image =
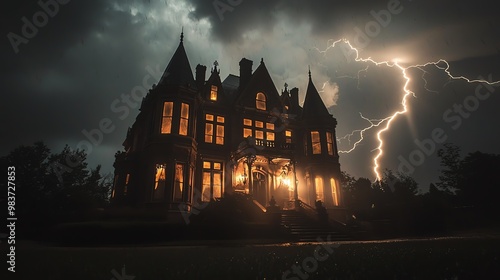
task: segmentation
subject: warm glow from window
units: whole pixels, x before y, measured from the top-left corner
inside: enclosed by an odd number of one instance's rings
[[[259,121],[255,121],[255,127],[259,128],[263,128],[264,126],[263,122]]]
[[[252,129],[250,129],[244,128],[243,131],[243,136],[244,138],[248,137],[252,137],[253,136],[252,131]]]
[[[333,136],[332,132],[326,132],[327,143],[327,147],[328,153],[329,155],[333,155],[334,154],[333,151]]]
[[[205,142],[208,143],[213,143],[214,141],[214,136],[215,136],[215,144],[222,145],[224,144],[225,129],[224,126],[225,118],[222,116],[216,116],[216,118],[212,114],[206,114],[205,135]],[[215,134],[215,135],[214,134],[214,128],[216,129]],[[216,125],[214,121],[216,119],[216,121],[217,125]]]
[[[250,119],[244,119],[243,122],[244,125],[247,126],[252,126],[252,120]]]
[[[222,194],[222,178],[223,174],[222,169],[222,163],[218,162],[213,162],[205,161],[203,167],[204,171],[203,172],[202,195],[202,201],[208,202],[213,198],[220,198]]]
[[[164,102],[164,105],[162,117],[161,134],[170,134],[171,132],[172,126],[173,106],[173,102]]]
[[[256,96],[256,108],[260,110],[266,110],[266,97],[263,93],[259,92]]]
[[[332,191],[332,194],[334,206],[339,206],[338,191],[338,186],[337,182],[334,178],[330,178],[330,183]]]
[[[217,100],[218,88],[217,86],[212,85],[211,88],[210,96],[210,100],[215,101]]]
[[[266,135],[266,140],[270,141],[274,141],[275,140],[275,136],[274,132],[267,132]]]
[[[166,175],[166,165],[164,164],[156,164],[155,168],[156,168],[155,178],[155,182],[153,192],[153,199],[156,200],[160,200],[164,198],[165,185]]]
[[[180,126],[179,127],[179,135],[186,135],[188,134],[189,116],[189,104],[183,103],[182,102],[181,106]]]
[[[177,163],[179,164],[176,164],[175,173],[174,193],[174,201],[182,201],[182,195],[184,188],[184,166],[185,165]]]
[[[315,177],[316,196],[316,201],[321,200],[322,202],[326,202],[324,200],[324,191],[323,180],[321,177],[317,176],[318,177]]]
[[[266,123],[266,128],[269,130],[274,130],[274,124],[272,123]]]
[[[224,126],[222,125],[217,125],[216,136],[216,144],[221,145],[225,144],[224,143]]]
[[[264,135],[263,131],[257,130],[255,132],[255,138],[258,139],[264,139]]]
[[[126,174],[125,184],[124,187],[123,194],[126,195],[128,191],[128,186],[129,182],[130,174]]]
[[[213,141],[213,124],[211,123],[206,123],[205,128],[205,142],[208,143],[212,143]]]
[[[292,143],[292,132],[291,130],[287,130],[285,131],[286,143]]]
[[[313,154],[321,154],[321,148],[320,135],[318,131],[311,131],[311,135],[312,149]]]

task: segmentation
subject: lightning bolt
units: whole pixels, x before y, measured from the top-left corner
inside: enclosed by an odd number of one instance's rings
[[[407,101],[410,96],[416,97],[415,93],[408,88],[412,80],[407,71],[411,69],[417,69],[422,72],[421,79],[425,81],[424,88],[429,91],[437,93],[437,91],[431,90],[427,87],[427,81],[424,76],[429,73],[424,69],[429,66],[433,66],[442,71],[448,76],[449,80],[444,86],[450,82],[456,80],[462,80],[468,83],[485,83],[489,85],[499,85],[500,81],[491,82],[483,79],[472,79],[462,76],[455,76],[451,74],[449,63],[443,59],[433,62],[429,62],[422,64],[418,64],[406,66],[401,65],[397,59],[390,61],[376,61],[369,57],[365,58],[360,57],[359,50],[352,46],[348,39],[343,38],[338,40],[327,40],[327,49],[323,50],[315,48],[317,51],[325,56],[329,50],[336,47],[340,43],[346,44],[349,48],[349,52],[354,54],[354,61],[368,63],[367,67],[358,71],[357,76],[359,89],[359,84],[360,74],[367,71],[370,64],[377,66],[385,66],[399,69],[405,82],[402,89],[401,108],[383,119],[375,120],[367,119],[360,113],[361,118],[369,122],[370,126],[360,130],[355,130],[337,140],[348,140],[350,144],[351,137],[358,133],[360,138],[359,140],[355,142],[351,149],[343,151],[339,151],[339,153],[349,153],[355,150],[358,145],[364,140],[363,134],[367,131],[385,124],[376,134],[376,138],[378,142],[378,146],[373,150],[378,152],[373,159],[373,171],[377,180],[381,180],[381,174],[379,170],[380,166],[380,160],[384,154],[384,144],[383,135],[390,130],[392,123],[396,120],[398,116],[406,114],[408,111]],[[347,76],[341,76],[336,78],[354,78]],[[345,55],[345,50],[343,50]]]

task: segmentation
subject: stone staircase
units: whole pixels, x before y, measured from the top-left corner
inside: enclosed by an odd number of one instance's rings
[[[352,237],[338,229],[337,229],[330,225],[322,224],[301,212],[293,210],[281,210],[281,225],[289,230],[294,240],[301,242],[333,241],[352,240]]]

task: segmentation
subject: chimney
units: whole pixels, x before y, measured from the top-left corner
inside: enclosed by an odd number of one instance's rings
[[[290,90],[290,97],[291,107],[294,108],[298,108],[299,106],[299,89],[296,87]]]
[[[196,67],[196,83],[198,87],[199,88],[201,89],[205,82],[206,69],[207,67],[203,65],[198,64]]]
[[[244,58],[239,62],[240,68],[240,83],[239,87],[240,91],[244,89],[248,83],[252,74],[252,67],[253,63],[252,61],[245,58]]]

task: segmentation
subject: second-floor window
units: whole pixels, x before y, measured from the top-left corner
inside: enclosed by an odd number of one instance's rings
[[[181,111],[179,127],[179,135],[184,135],[184,136],[188,134],[189,118],[189,104],[185,103],[182,103],[181,106]]]
[[[208,143],[214,143],[214,139],[215,140],[215,144],[222,145],[224,144],[225,127],[224,129],[225,118],[222,116],[217,116],[210,114],[206,114],[205,117],[205,142]]]
[[[173,106],[173,102],[164,102],[162,118],[161,131],[162,134],[170,134],[172,129]]]
[[[320,135],[318,131],[311,131],[311,135],[312,153],[315,154],[321,154],[321,146]]]
[[[330,155],[334,155],[333,142],[333,133],[331,132],[326,132],[327,148],[328,154]]]

